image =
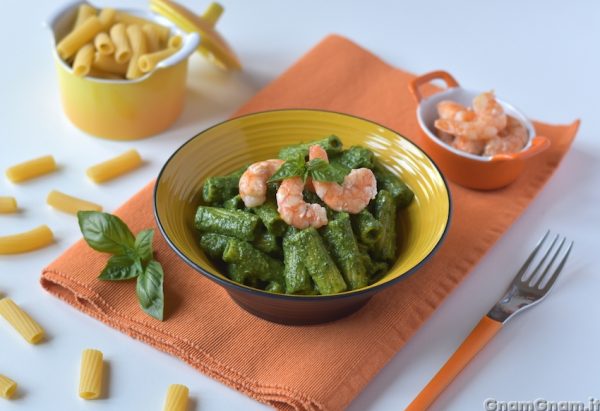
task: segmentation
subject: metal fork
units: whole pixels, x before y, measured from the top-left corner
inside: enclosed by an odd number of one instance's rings
[[[547,231],[535,247],[515,277],[503,296],[480,321],[451,357],[405,410],[408,411],[422,411],[426,410],[469,362],[491,339],[500,329],[503,325],[517,313],[540,302],[549,292],[563,268],[573,247],[572,240],[564,250],[567,239],[563,236],[556,234],[548,247],[547,240],[551,231]],[[542,248],[546,249],[532,271],[528,269]]]

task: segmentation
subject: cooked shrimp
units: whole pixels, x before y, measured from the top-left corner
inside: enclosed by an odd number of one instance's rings
[[[488,140],[496,137],[500,131],[506,126],[506,115],[501,105],[495,100],[493,92],[485,92],[475,97],[473,101],[473,111],[455,102],[445,100],[438,103],[437,107],[440,118],[434,121],[434,126],[439,130],[453,135],[475,140]]]
[[[282,219],[288,224],[300,229],[311,227],[318,228],[328,223],[326,209],[319,204],[311,204],[304,201],[303,195],[304,181],[299,177],[294,177],[283,180],[278,190],[276,195],[278,207],[278,211]]]
[[[476,140],[467,138],[460,136],[454,138],[451,144],[454,147],[465,152],[478,155],[482,154],[486,145],[486,141],[482,140]]]
[[[342,185],[332,182],[325,182],[313,180],[313,185],[318,196],[324,201],[327,206],[336,211],[344,211],[353,214],[359,213],[368,205],[371,199],[374,199],[377,193],[377,183],[374,174],[370,169],[364,168],[354,169],[344,178]],[[314,145],[309,148],[309,159],[314,159],[319,158],[328,161],[328,157],[326,151],[318,145]]]
[[[283,160],[275,159],[268,160],[255,163],[249,166],[247,170],[244,172],[239,181],[239,193],[246,207],[256,207],[262,204],[266,201],[267,185],[268,180],[284,162]]]
[[[498,154],[514,153],[520,151],[526,144],[528,140],[528,134],[527,130],[519,120],[511,116],[507,116],[507,126],[501,131],[497,137],[487,142],[483,155],[490,156]]]

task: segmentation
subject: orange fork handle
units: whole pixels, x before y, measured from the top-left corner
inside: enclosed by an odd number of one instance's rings
[[[436,399],[470,361],[491,339],[502,327],[502,323],[489,318],[486,314],[459,347],[432,379],[410,404],[405,411],[426,411]]]

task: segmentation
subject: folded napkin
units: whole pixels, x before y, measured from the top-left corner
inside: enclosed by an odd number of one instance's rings
[[[175,255],[159,235],[155,237],[156,258],[162,263],[165,273],[166,321],[159,322],[142,313],[136,300],[134,282],[110,283],[95,279],[108,258],[90,249],[83,241],[79,241],[42,272],[41,284],[45,289],[78,309],[135,338],[178,357],[202,372],[260,401],[281,409],[339,410],[345,408],[418,329],[476,263],[520,214],[549,178],[568,149],[577,131],[578,122],[565,126],[551,126],[536,122],[536,130],[552,140],[550,149],[533,159],[519,180],[505,189],[489,192],[472,191],[450,183],[454,205],[453,220],[446,241],[435,256],[418,273],[377,295],[361,310],[347,318],[328,324],[304,327],[291,327],[274,324],[251,316],[234,304],[222,288],[193,270]],[[393,129],[419,143],[420,133],[415,116],[415,105],[408,92],[408,83],[414,76],[386,64],[369,52],[339,36],[330,36],[319,44],[296,64],[246,104],[237,114],[277,108],[319,108],[349,113],[370,119]],[[152,209],[152,182],[116,212],[135,231],[155,226]]]

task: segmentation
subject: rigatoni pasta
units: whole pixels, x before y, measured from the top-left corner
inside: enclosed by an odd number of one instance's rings
[[[28,343],[35,344],[41,342],[44,336],[44,331],[40,325],[15,303],[9,298],[2,298],[0,301],[0,314]]]
[[[11,182],[16,183],[25,181],[51,172],[56,170],[56,163],[52,155],[47,155],[20,163],[10,167],[5,172],[7,177]]]
[[[83,3],[79,6],[77,15],[74,27],[75,28],[79,27],[86,19],[92,16],[96,16],[97,10],[93,7],[88,4]]]
[[[118,63],[125,63],[129,61],[132,53],[128,38],[126,32],[126,26],[121,23],[116,23],[110,30],[110,36],[115,46],[115,61]]]
[[[14,197],[6,196],[0,196],[0,213],[12,213],[16,212],[18,208],[16,200]]]
[[[93,40],[96,35],[104,29],[104,27],[99,18],[95,16],[91,16],[84,21],[81,25],[77,27],[60,41],[57,46],[57,50],[60,56],[64,61],[75,55],[80,48],[89,42]]]
[[[135,80],[156,67],[157,63],[162,59],[168,58],[180,49],[183,44],[182,36],[170,36],[170,28],[166,27],[143,18],[108,8],[98,11],[92,7],[84,4],[79,7],[73,30],[65,36],[57,45],[57,50],[60,57],[72,66],[75,75],[105,78],[113,78]],[[139,65],[139,58],[149,54],[154,54]],[[122,67],[127,62],[126,70]],[[146,67],[145,72],[139,67]],[[107,58],[112,56],[112,61]]]
[[[173,384],[168,387],[167,395],[164,406],[164,411],[186,411],[188,402],[189,393],[189,389],[185,385],[177,384]]]
[[[87,400],[99,398],[102,392],[102,377],[104,365],[103,364],[103,354],[99,350],[91,349],[87,349],[83,351],[81,359],[80,375],[79,394],[80,397]]]
[[[146,39],[144,33],[139,25],[131,25],[126,28],[127,35],[132,51],[132,55],[126,75],[126,79],[135,79],[145,74],[140,69],[138,65],[138,58],[147,53]]]
[[[88,74],[92,66],[95,50],[93,44],[87,44],[80,48],[75,57],[73,65],[73,71],[76,76],[82,77]]]
[[[115,52],[115,47],[109,35],[105,32],[99,32],[94,39],[94,45],[97,52],[103,55],[111,55]]]
[[[41,225],[29,231],[11,235],[4,236],[0,236],[0,255],[5,254],[14,254],[26,252],[45,247],[53,242],[53,234],[49,227],[45,225]]]
[[[0,397],[7,399],[10,399],[15,393],[17,389],[17,385],[16,382],[7,377],[3,375],[0,375]]]
[[[145,73],[152,71],[160,61],[162,61],[171,56],[178,51],[176,48],[167,48],[153,53],[145,54],[139,57],[138,62],[138,66],[141,71]]]
[[[61,211],[68,213],[75,214],[79,211],[102,211],[102,206],[94,203],[71,196],[55,190],[53,190],[48,195],[46,200],[47,204]]]
[[[116,157],[101,163],[95,165],[87,169],[86,173],[91,180],[97,183],[108,181],[137,168],[141,165],[142,160],[137,150],[132,149]]]

